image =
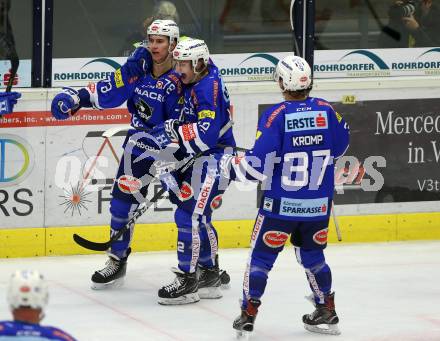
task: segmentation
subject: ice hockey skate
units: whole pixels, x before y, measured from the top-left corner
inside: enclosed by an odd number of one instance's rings
[[[131,248],[129,248],[126,253],[127,254],[124,258],[120,258],[113,254],[109,253],[109,257],[104,268],[95,272],[92,276],[92,284],[91,288],[95,290],[100,290],[110,288],[116,288],[121,287],[124,283],[124,278],[126,273],[127,263],[127,258],[131,252]]]
[[[158,303],[164,305],[180,305],[198,302],[200,299],[198,292],[198,286],[197,273],[186,273],[177,268],[170,269],[176,274],[176,277],[172,283],[168,285],[161,288],[158,292],[159,300],[158,298]]]
[[[214,299],[221,298],[223,295],[220,289],[222,284],[219,269],[217,265],[211,268],[205,267],[198,264],[198,294],[201,299]]]
[[[307,314],[303,316],[303,320],[305,329],[312,332],[324,334],[339,335],[340,333],[338,326],[339,319],[337,315],[335,310],[334,297],[334,293],[325,296],[325,304],[314,304],[316,309],[311,314]]]
[[[258,312],[258,308],[261,304],[260,300],[250,298],[252,299],[248,300],[247,307],[246,309],[241,311],[241,315],[236,318],[233,323],[233,327],[236,331],[236,338],[242,340],[248,340],[250,337],[253,331],[255,319]]]
[[[230,289],[231,285],[230,284],[230,276],[226,271],[226,270],[221,269],[220,268],[219,273],[221,284],[221,288],[225,290],[228,289]]]

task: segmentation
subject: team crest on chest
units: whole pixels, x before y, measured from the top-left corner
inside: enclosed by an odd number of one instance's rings
[[[153,108],[149,105],[141,98],[139,98],[135,105],[138,115],[145,121],[149,120],[151,117],[153,112]]]

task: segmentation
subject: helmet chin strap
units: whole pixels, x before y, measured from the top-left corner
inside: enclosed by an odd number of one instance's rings
[[[203,70],[197,71],[196,69],[197,65],[196,64],[193,68],[194,76],[190,83],[196,82],[197,81],[201,79],[203,74],[207,69],[207,65],[204,65],[206,66],[201,69]]]
[[[159,62],[153,61],[155,65],[160,66],[161,66],[167,62],[171,57],[171,53],[168,53],[168,54],[162,62]]]

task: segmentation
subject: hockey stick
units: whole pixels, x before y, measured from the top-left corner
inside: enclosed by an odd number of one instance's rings
[[[132,217],[123,228],[110,238],[110,240],[106,242],[94,242],[86,239],[82,237],[77,234],[73,234],[73,238],[76,243],[81,246],[87,249],[97,251],[105,251],[110,248],[113,242],[121,237],[123,233],[125,233],[135,221],[147,211],[167,190],[163,186],[150,200],[140,205],[140,206],[134,213]],[[198,158],[209,152],[209,150],[198,153],[193,157],[176,170],[181,173],[183,173],[191,167],[195,162]]]
[[[334,201],[332,207],[331,212],[332,216],[335,226],[337,237],[338,241],[341,242],[342,240],[341,232],[339,226],[337,218],[335,213],[334,206]]]
[[[115,235],[111,237],[109,241],[101,243],[90,241],[76,234],[73,235],[73,238],[76,243],[81,246],[88,249],[98,251],[104,251],[111,247],[111,244],[116,240],[120,238],[123,233],[142,215],[166,192],[166,189],[162,187],[150,200],[142,204],[134,213],[132,217],[122,229],[118,231]],[[208,154],[211,149],[208,149],[197,154],[181,166],[177,168],[177,172],[183,173],[191,167],[199,157]],[[111,128],[105,131],[102,135],[103,138],[108,139],[119,132],[133,128],[130,126],[118,126],[120,127]],[[221,136],[233,125],[231,120],[226,129],[222,129],[219,136]],[[222,148],[230,147],[223,145],[219,145],[213,148],[214,149],[219,147]],[[231,148],[240,148],[242,151],[245,148],[235,147]],[[143,131],[151,131],[146,129]]]
[[[386,34],[394,40],[399,41],[401,40],[401,33],[394,29],[388,26],[385,26],[382,22],[372,4],[370,0],[365,0],[365,4],[366,3],[369,10],[382,32]]]
[[[10,75],[5,91],[6,92],[11,92],[12,86],[18,70],[19,64],[19,59],[15,47],[15,43],[8,15],[9,8],[4,8],[5,16],[4,21],[5,25],[4,30],[4,35],[0,36],[0,45],[3,51],[8,51],[6,55],[10,61],[11,64]],[[0,114],[0,118],[2,117]]]
[[[19,59],[17,54],[15,53],[14,52],[11,56],[10,60],[11,64],[11,70],[10,77],[8,81],[7,86],[5,91],[8,92],[10,92],[12,88],[14,80],[16,76],[18,69],[19,63]]]
[[[300,56],[300,52],[297,40],[296,35],[293,18],[293,9],[295,2],[295,0],[291,0],[290,9],[290,22],[292,33],[293,31],[295,54],[298,56]]]

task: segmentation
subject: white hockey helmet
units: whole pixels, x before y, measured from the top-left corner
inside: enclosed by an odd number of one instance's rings
[[[310,88],[312,82],[311,75],[311,69],[309,65],[306,60],[298,56],[293,55],[289,55],[278,62],[276,69],[274,73],[274,80],[277,82],[282,81],[283,91],[297,91],[304,90]]]
[[[179,29],[176,23],[172,20],[154,20],[151,24],[147,29],[147,35],[159,35],[168,36],[170,40],[170,43],[174,41],[178,41],[179,37]]]
[[[38,271],[30,270],[17,270],[12,275],[10,279],[7,294],[7,299],[11,310],[21,307],[29,307],[35,309],[44,309],[48,302],[48,287],[44,278]]]
[[[186,39],[181,39],[178,43],[176,47],[173,51],[173,58],[178,61],[188,61],[186,60],[192,61],[193,68],[195,69],[199,60],[202,59],[205,65],[208,65],[209,57],[209,52],[208,47],[204,40],[189,38],[184,38]]]

